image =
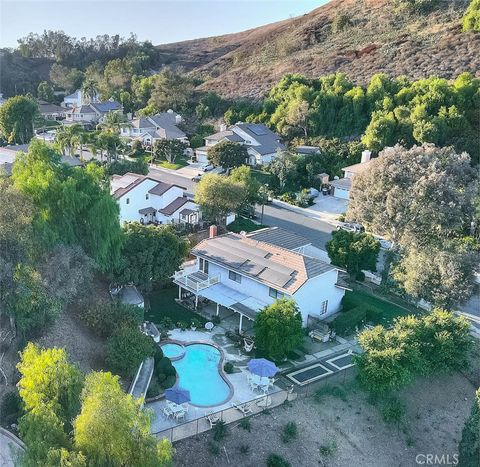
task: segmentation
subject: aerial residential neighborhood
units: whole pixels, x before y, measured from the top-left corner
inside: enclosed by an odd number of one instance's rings
[[[283,467],[402,467],[433,465],[480,466],[480,6],[479,0],[300,0],[244,2],[92,1],[4,1],[0,3],[0,453],[1,466],[96,467],[246,466]]]

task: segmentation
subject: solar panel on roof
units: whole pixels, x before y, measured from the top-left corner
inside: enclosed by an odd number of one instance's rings
[[[265,135],[268,133],[266,129],[263,125],[253,124],[254,125],[249,125],[248,129],[254,133],[254,134],[258,136]]]
[[[269,269],[267,269],[257,276],[274,284],[279,287],[284,287],[287,282],[291,279],[290,275],[283,274],[277,271]]]

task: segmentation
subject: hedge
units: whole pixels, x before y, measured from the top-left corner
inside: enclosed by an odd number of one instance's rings
[[[367,314],[365,308],[361,306],[358,306],[347,311],[341,312],[335,320],[331,324],[332,329],[339,335],[343,336],[351,334],[355,331],[356,327],[360,327],[361,324],[366,321]]]

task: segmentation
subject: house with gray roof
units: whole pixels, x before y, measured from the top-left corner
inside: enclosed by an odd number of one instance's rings
[[[111,193],[118,203],[120,210],[120,221],[122,225],[126,222],[138,222],[144,224],[167,224],[178,223],[194,225],[200,221],[201,217],[199,207],[185,192],[186,188],[175,184],[166,183],[152,176],[148,176],[132,173],[127,173],[123,175],[113,175],[111,183]]]
[[[77,123],[93,123],[95,124],[103,122],[106,115],[110,112],[123,112],[123,106],[118,102],[111,100],[103,102],[94,102],[66,109],[65,116],[66,114],[66,122],[70,123],[74,122]]]
[[[274,159],[279,151],[283,151],[287,148],[282,142],[280,137],[263,124],[253,123],[238,123],[227,128],[225,124],[221,126],[220,131],[205,138],[205,145],[194,150],[198,162],[208,164],[208,149],[218,143],[224,141],[241,144],[247,147],[248,157],[248,163],[252,166],[268,164]]]
[[[257,234],[240,234],[228,233],[217,237],[213,228],[210,237],[202,241],[191,250],[191,255],[195,258],[193,266],[190,264],[174,274],[174,281],[179,287],[179,298],[189,298],[194,296],[196,305],[201,297],[217,304],[217,315],[221,306],[239,314],[239,327],[241,331],[243,319],[254,320],[257,313],[280,298],[289,298],[295,301],[301,313],[304,326],[310,318],[323,319],[338,311],[346,288],[340,284],[338,276],[340,270],[335,266],[319,259],[300,253],[301,249],[308,240],[284,230],[266,229]]]
[[[139,140],[145,145],[151,146],[157,140],[163,139],[178,140],[188,143],[187,135],[177,126],[184,121],[180,115],[170,109],[166,112],[158,113],[152,116],[135,118],[130,121],[130,125],[125,127],[120,130],[120,135],[123,137]]]

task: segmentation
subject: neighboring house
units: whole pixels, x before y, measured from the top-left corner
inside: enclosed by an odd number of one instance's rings
[[[275,158],[278,152],[286,149],[279,136],[263,124],[238,123],[227,128],[225,124],[221,126],[220,132],[210,135],[205,138],[205,146],[200,147],[195,149],[195,154],[198,162],[208,164],[208,149],[218,143],[224,141],[236,143],[246,146],[248,154],[248,164],[252,166],[269,164]]]
[[[66,109],[60,106],[42,100],[38,100],[38,105],[40,114],[47,120],[60,120],[66,117]]]
[[[165,183],[150,176],[146,176],[133,173],[128,173],[122,176],[113,175],[111,185],[111,192],[118,202],[120,209],[120,223],[131,222],[139,222],[143,224],[156,223],[160,224],[173,223],[197,224],[200,219],[199,206],[186,196],[184,187],[176,185]]]
[[[339,268],[320,260],[301,254],[304,241],[293,234],[268,229],[262,232],[242,235],[232,233],[216,236],[215,228],[211,229],[210,238],[202,241],[190,251],[195,258],[195,264],[175,273],[174,281],[179,287],[180,298],[194,295],[196,304],[199,297],[203,297],[217,304],[217,311],[222,306],[239,314],[240,318],[239,328],[241,331],[243,318],[254,320],[257,313],[266,306],[283,297],[292,298],[297,304],[302,316],[303,325],[306,326],[309,319],[323,319],[338,311],[346,288],[338,283]]]
[[[110,293],[112,298],[118,300],[123,304],[128,305],[133,305],[144,309],[144,300],[143,296],[134,285],[124,285],[126,286],[114,287],[110,289]]]
[[[119,102],[113,101],[105,101],[107,102],[102,102],[87,104],[71,108],[66,111],[66,122],[92,123],[102,123],[106,115],[110,112],[123,112],[123,107]]]
[[[371,158],[371,152],[367,150],[362,152],[361,161],[360,163],[345,167],[341,170],[344,172],[344,178],[332,180],[330,183],[333,188],[333,192],[332,195],[338,198],[349,200],[353,179],[356,175],[366,170],[370,165],[372,161]]]
[[[79,107],[91,103],[96,103],[100,102],[100,100],[98,92],[95,92],[93,98],[88,97],[84,95],[83,91],[78,88],[75,92],[69,95],[65,96],[61,104],[62,107],[66,108],[70,108]]]
[[[162,139],[177,139],[182,141],[188,143],[187,135],[177,126],[183,121],[181,116],[170,109],[166,112],[159,113],[153,116],[136,118],[130,121],[128,126],[121,128],[120,134],[121,136],[140,140],[145,145],[151,146],[156,141]]]
[[[29,144],[24,144],[20,145],[9,145],[4,147],[0,147],[0,165],[3,165],[4,170],[7,172],[7,176],[11,174],[11,166],[14,162],[18,153],[21,152],[28,152]],[[83,166],[83,163],[79,159],[74,157],[62,156],[61,161],[66,164],[72,166]]]

